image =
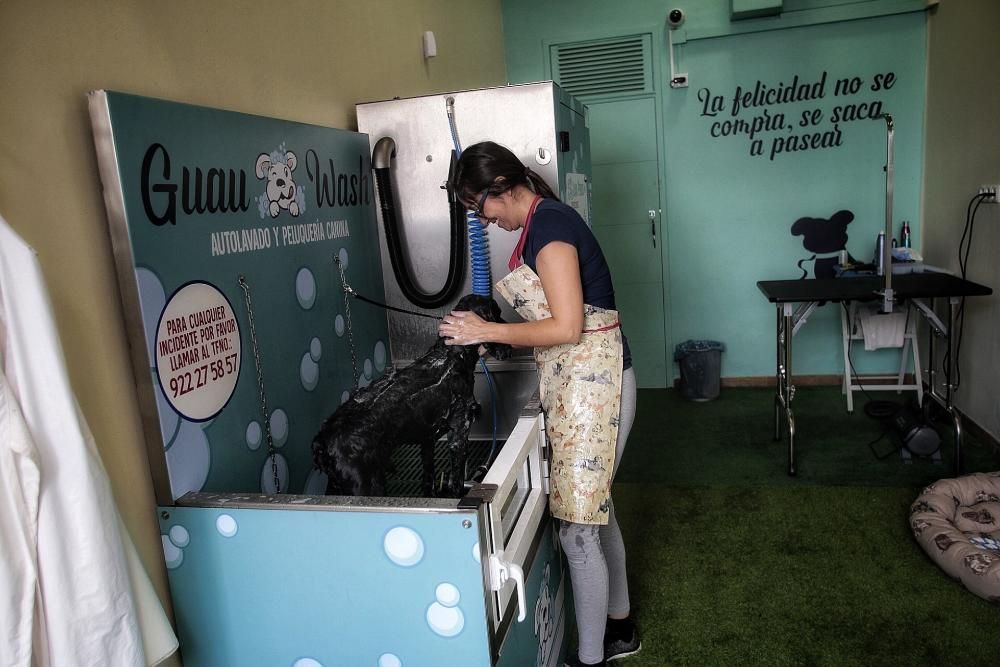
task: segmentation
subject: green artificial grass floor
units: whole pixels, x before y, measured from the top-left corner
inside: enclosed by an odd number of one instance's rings
[[[639,390],[637,415],[615,483],[662,483],[672,485],[778,485],[798,488],[809,485],[859,486],[902,486],[921,487],[940,478],[955,476],[950,428],[940,423],[937,428],[943,437],[941,464],[923,458],[904,465],[897,453],[878,461],[868,444],[883,432],[882,425],[864,414],[864,397],[856,394],[854,414],[847,413],[845,400],[837,387],[804,387],[797,390],[792,406],[796,421],[796,477],[787,476],[787,435],[783,427],[782,441],[774,441],[774,390],[762,388],[724,389],[718,399],[700,403],[687,401],[675,390]],[[978,446],[966,433],[963,437],[963,473],[1000,469],[1000,456],[987,447]],[[896,448],[888,434],[873,446],[880,456]],[[903,401],[905,396],[880,391],[875,400]]]
[[[794,404],[798,421],[798,477],[786,475],[786,442],[773,442],[772,391],[761,389],[727,389],[715,402],[690,403],[671,390],[640,390],[637,418],[614,488],[616,510],[626,543],[633,610],[642,635],[643,651],[616,664],[626,667],[688,665],[977,665],[995,663],[1000,632],[1000,608],[976,597],[941,572],[913,540],[907,522],[910,504],[926,483],[953,475],[950,440],[946,440],[943,464],[920,460],[904,465],[897,454],[878,462],[867,445],[882,429],[863,413],[863,399],[849,416],[838,388],[800,388]],[[963,472],[1000,469],[1000,455],[966,438]],[[881,453],[894,448],[888,436],[875,446]],[[882,392],[879,401],[896,396]]]

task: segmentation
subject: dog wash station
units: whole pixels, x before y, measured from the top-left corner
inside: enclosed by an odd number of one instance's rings
[[[514,666],[560,664],[565,650],[567,580],[547,507],[545,438],[532,357],[488,360],[476,375],[476,397],[483,408],[470,440],[471,472],[462,497],[419,496],[419,456],[403,446],[395,453],[387,497],[325,496],[326,476],[314,467],[310,445],[322,421],[356,389],[420,356],[437,338],[437,320],[467,292],[491,293],[493,277],[501,278],[516,235],[485,229],[456,205],[447,186],[453,156],[461,144],[490,139],[507,145],[589,219],[589,140],[582,106],[548,82],[357,105],[359,133],[105,91],[90,93],[90,109],[128,335],[131,358],[157,500],[161,535],[185,666]],[[505,320],[517,318],[503,303]]]

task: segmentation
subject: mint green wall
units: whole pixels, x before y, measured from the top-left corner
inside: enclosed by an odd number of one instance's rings
[[[758,280],[800,277],[796,263],[812,255],[789,230],[798,217],[829,217],[841,208],[854,211],[855,219],[848,229],[848,250],[859,259],[871,259],[875,236],[884,223],[886,130],[884,121],[866,119],[833,124],[836,106],[878,102],[896,121],[894,220],[919,221],[926,67],[926,17],[921,2],[879,1],[848,3],[786,0],[782,17],[729,22],[729,0],[669,4],[641,1],[610,3],[593,0],[534,2],[503,0],[503,13],[508,75],[514,83],[550,77],[545,55],[550,44],[648,32],[659,45],[654,74],[663,112],[662,165],[665,233],[664,260],[670,347],[689,338],[713,338],[727,343],[722,375],[729,377],[764,376],[774,373],[774,309],[755,288]],[[839,374],[843,368],[838,306],[826,305],[796,337],[796,373]],[[752,89],[757,81],[774,86],[798,76],[799,83],[817,83],[826,71],[826,82],[816,99],[744,109],[731,115],[736,88]],[[710,137],[713,121],[745,119],[764,114],[785,114],[784,128],[758,133],[760,155],[752,155],[748,136]],[[690,88],[670,89],[665,17],[672,7],[684,8],[688,18],[674,39],[678,70],[690,75]],[[771,156],[773,143],[814,131],[839,140],[838,146]],[[862,372],[897,364],[898,354],[856,353],[855,364]],[[859,77],[863,83],[856,94],[834,94],[837,79]],[[823,117],[811,130],[798,127],[803,111],[818,109]],[[876,76],[892,72],[896,80],[889,90],[871,91]],[[723,110],[710,118],[703,99],[721,97]]]

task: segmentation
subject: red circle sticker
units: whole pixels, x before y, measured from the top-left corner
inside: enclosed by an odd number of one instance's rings
[[[184,417],[192,421],[205,421],[217,415],[228,402],[234,392],[239,374],[241,355],[241,342],[239,326],[230,302],[218,288],[206,282],[192,282],[184,285],[171,296],[161,314],[155,341],[157,373],[164,394],[174,409]]]

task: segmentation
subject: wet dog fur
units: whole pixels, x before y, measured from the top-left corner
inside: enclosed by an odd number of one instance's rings
[[[312,443],[314,463],[328,478],[327,495],[385,496],[393,451],[402,444],[419,444],[421,451],[422,471],[422,490],[425,497],[438,495],[460,496],[464,483],[468,434],[480,407],[474,397],[475,367],[479,360],[479,345],[448,346],[439,338],[425,354],[404,369],[392,371],[365,387],[358,389],[325,420]],[[467,294],[453,309],[471,311],[488,321],[502,322],[500,309],[493,298]],[[451,463],[443,492],[436,495],[434,486],[434,444],[444,435]],[[485,350],[495,358],[502,359],[510,355],[509,345],[488,343]]]

